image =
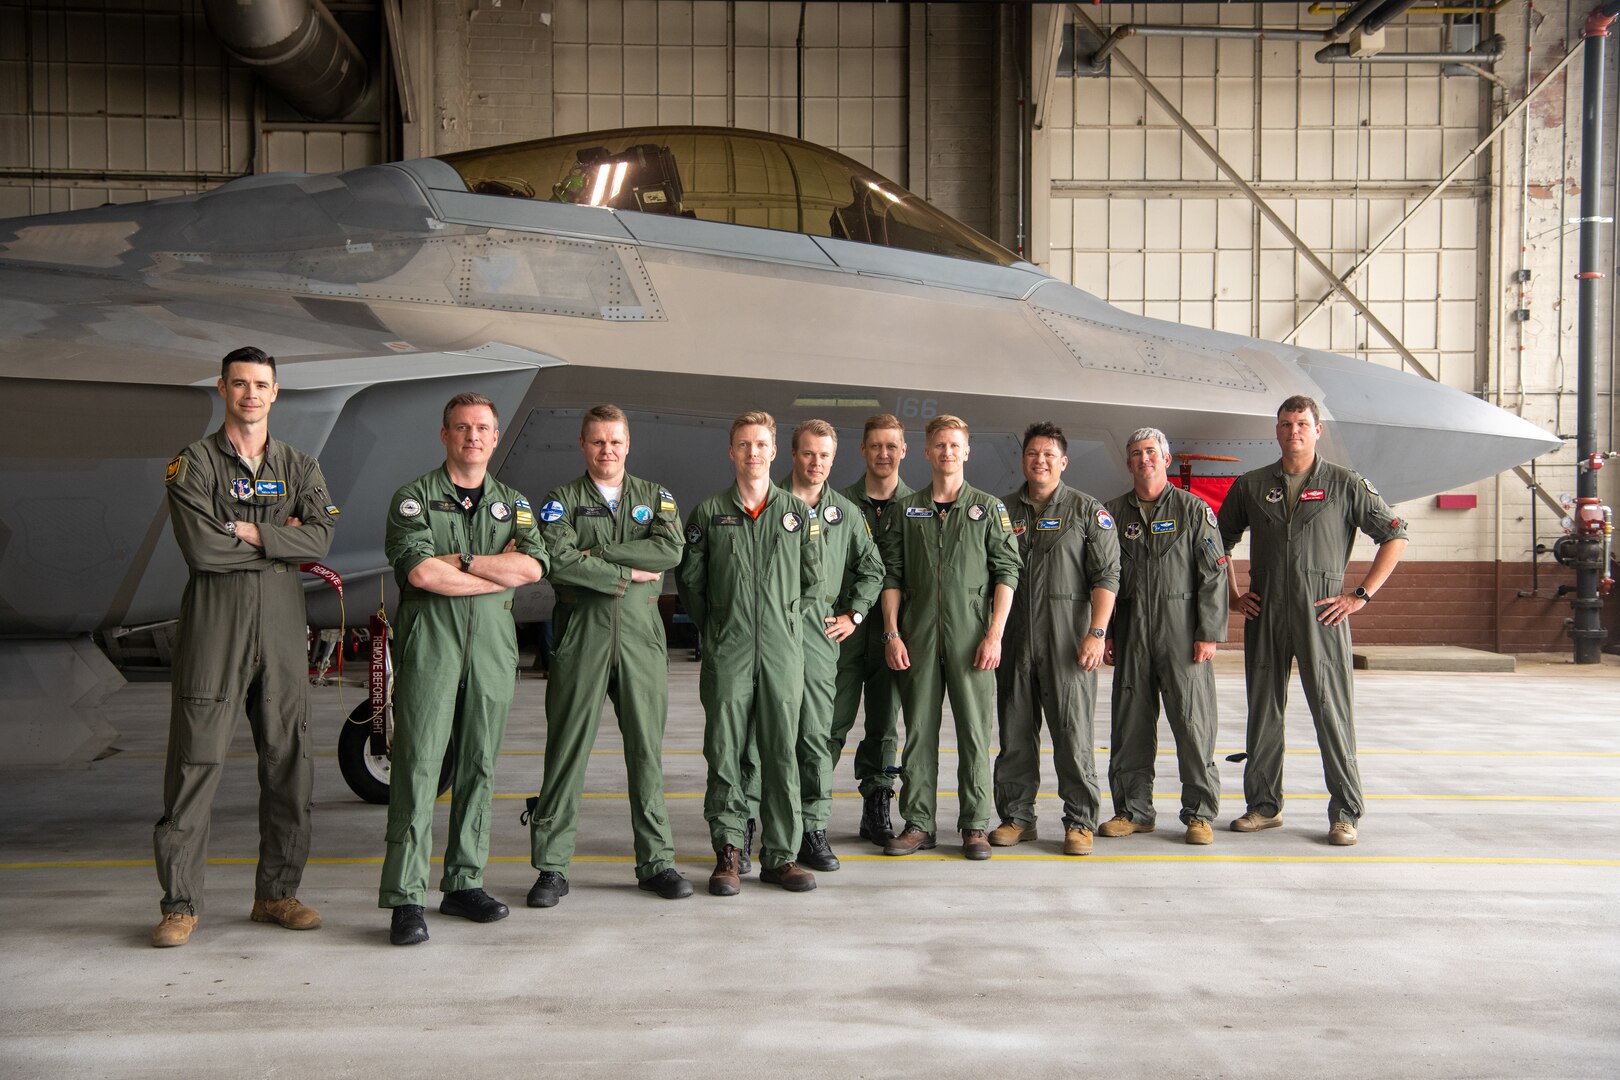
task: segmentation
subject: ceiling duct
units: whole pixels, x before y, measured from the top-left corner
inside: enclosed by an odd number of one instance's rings
[[[365,59],[320,0],[202,0],[210,30],[229,54],[249,67],[287,103],[311,119],[332,121],[350,117],[366,98],[370,79]]]

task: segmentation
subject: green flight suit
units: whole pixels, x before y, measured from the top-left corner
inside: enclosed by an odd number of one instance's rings
[[[864,625],[874,613],[883,577],[882,562],[858,506],[825,484],[813,512],[821,524],[821,573],[824,584],[839,591],[816,596],[803,610],[805,673],[798,746],[803,831],[826,830],[830,819],[832,799],[832,776],[845,740],[833,735],[833,712],[841,643],[826,637],[826,619],[853,611],[861,613]],[[744,772],[751,816],[758,813],[759,801],[757,749],[751,741]],[[778,486],[790,491],[787,480]]]
[[[1119,550],[1114,521],[1098,500],[1061,482],[1045,506],[1032,506],[1023,487],[1005,499],[1024,567],[1009,618],[997,680],[1001,748],[995,763],[995,800],[1000,819],[1031,827],[1036,823],[1035,804],[1040,778],[1040,725],[1043,714],[1053,745],[1054,765],[1065,825],[1095,831],[1101,799],[1095,767],[1093,726],[1097,676],[1079,667],[1079,651],[1092,623],[1092,589],[1118,590]]]
[[[516,684],[518,657],[511,589],[477,596],[447,597],[410,585],[409,572],[431,556],[456,553],[498,555],[510,541],[546,569],[550,564],[529,503],[521,494],[488,474],[479,500],[470,514],[463,508],[446,468],[442,465],[396,491],[386,524],[385,555],[394,570],[401,597],[395,628],[397,649],[393,698],[395,718],[385,856],[378,899],[380,908],[425,903],[438,775],[452,734],[456,739],[449,832],[439,889],[445,893],[481,887],[488,853],[493,774]]]
[[[601,721],[604,699],[612,700],[622,736],[638,879],[650,878],[674,865],[674,843],[665,804],[662,746],[668,707],[668,667],[666,637],[658,605],[663,581],[632,583],[631,568],[662,573],[679,565],[682,552],[681,523],[673,496],[659,485],[626,475],[617,510],[611,509],[588,474],[549,493],[538,512],[543,540],[551,560],[550,579],[556,594],[553,625],[555,643],[545,697],[547,722],[543,785],[531,823],[532,862],[537,870],[565,873],[574,853],[580,805],[587,766]]]
[[[1220,543],[1215,514],[1201,498],[1167,483],[1146,518],[1134,489],[1105,504],[1116,522],[1121,559],[1120,585],[1110,629],[1114,656],[1109,782],[1115,811],[1149,827],[1155,823],[1153,797],[1160,699],[1175,741],[1181,787],[1181,821],[1199,817],[1212,822],[1219,810],[1220,779],[1213,757],[1218,728],[1217,701],[1212,662],[1193,664],[1194,641],[1226,641],[1228,614],[1227,557]]]
[[[162,911],[196,914],[201,907],[212,804],[238,716],[247,714],[258,756],[260,842],[254,898],[270,901],[296,895],[308,854],[311,826],[312,764],[308,749],[308,690],[307,617],[298,564],[323,557],[329,549],[337,512],[316,459],[270,437],[258,472],[240,458],[222,428],[185,448],[167,467],[166,484],[171,524],[190,573],[181,601],[164,784],[164,810],[154,830],[155,865],[163,889]],[[252,522],[260,528],[262,550],[223,531],[226,521]]]
[[[941,519],[928,487],[893,502],[878,538],[885,569],[884,588],[901,590],[900,631],[911,665],[899,681],[906,732],[901,771],[900,811],[904,821],[931,834],[936,832],[939,745],[943,703],[948,695],[956,729],[958,749],[958,830],[987,829],[992,805],[989,753],[990,728],[995,692],[995,672],[973,667],[977,649],[989,627],[995,585],[1018,586],[1020,561],[1006,509],[996,497],[964,483],[952,509]]]
[[[1407,536],[1406,527],[1365,478],[1318,457],[1307,474],[1291,513],[1281,461],[1238,477],[1217,515],[1221,536],[1227,552],[1251,529],[1249,590],[1261,597],[1260,615],[1246,623],[1244,645],[1248,708],[1244,788],[1248,809],[1271,817],[1281,812],[1285,706],[1291,667],[1297,657],[1302,685],[1314,722],[1329,795],[1328,819],[1355,824],[1364,812],[1354,735],[1351,637],[1348,619],[1330,627],[1318,621],[1315,602],[1340,595],[1357,528],[1378,544]]]
[[[864,734],[854,754],[854,774],[862,798],[875,791],[892,789],[898,771],[895,767],[899,742],[899,675],[887,667],[880,617],[870,615],[840,644],[830,738],[840,755],[864,700]],[[881,514],[866,492],[864,476],[839,493],[857,505],[874,539],[881,529]],[[896,480],[895,501],[914,492],[903,480]]]
[[[799,776],[796,748],[804,683],[803,614],[821,590],[819,523],[805,503],[773,485],[757,519],[747,514],[734,484],[696,507],[685,530],[686,546],[676,579],[682,604],[703,638],[700,696],[706,715],[704,750],[708,771],[704,812],[716,852],[730,846],[742,849],[749,811],[744,769],[751,739],[757,747],[761,780],[762,826],[761,866],[772,869],[796,860],[801,838]]]

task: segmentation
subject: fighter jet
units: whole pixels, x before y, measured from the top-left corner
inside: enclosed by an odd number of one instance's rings
[[[0,435],[0,698],[12,760],[88,761],[113,739],[96,706],[117,679],[86,635],[173,620],[186,573],[168,525],[161,474],[176,450],[217,427],[223,414],[214,386],[222,354],[251,343],[278,357],[282,389],[271,431],[319,458],[343,513],[328,564],[346,580],[351,623],[390,582],[381,547],[385,504],[395,488],[443,458],[436,436],[443,401],[471,389],[495,399],[504,422],[498,476],[534,498],[581,471],[576,443],[580,411],[609,400],[631,416],[633,471],[660,481],[689,506],[727,481],[726,432],[735,413],[763,407],[783,425],[819,415],[841,431],[840,484],[857,475],[860,426],[869,413],[892,411],[918,432],[932,414],[959,414],[973,426],[972,481],[994,491],[1019,483],[1018,433],[1036,418],[1058,422],[1071,438],[1069,481],[1105,497],[1128,487],[1121,441],[1139,425],[1162,427],[1178,451],[1239,457],[1235,472],[1272,460],[1274,409],[1289,394],[1311,394],[1324,406],[1326,456],[1362,471],[1394,502],[1447,490],[1520,464],[1560,444],[1536,426],[1455,389],[1346,357],[1129,315],[1023,261],[872,170],[822,147],[773,134],[722,128],[664,127],[595,132],[320,175],[254,175],[195,196],[0,221],[0,382],[9,415]],[[312,619],[335,626],[338,604],[311,578]],[[520,597],[520,615],[543,618],[550,594],[542,587]]]

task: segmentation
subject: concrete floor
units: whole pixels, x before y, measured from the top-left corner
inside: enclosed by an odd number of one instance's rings
[[[168,684],[130,684],[110,700],[122,752],[85,770],[0,771],[0,1077],[619,1075],[665,1066],[660,1075],[835,1077],[1613,1077],[1620,1074],[1620,932],[1615,927],[1620,871],[1613,819],[1620,808],[1620,665],[1576,669],[1557,658],[1523,658],[1516,674],[1358,673],[1361,762],[1370,807],[1355,849],[1325,846],[1325,796],[1307,713],[1291,712],[1287,827],[1246,837],[1225,830],[1242,808],[1240,766],[1221,761],[1225,801],[1212,848],[1185,847],[1175,824],[1174,758],[1160,754],[1159,833],[1098,842],[1093,858],[1063,858],[1056,799],[1043,798],[1042,840],[976,865],[947,845],[925,856],[889,860],[855,838],[859,799],[839,798],[831,831],[845,866],[806,896],[747,882],[740,898],[716,899],[701,891],[709,865],[695,666],[675,659],[666,765],[680,863],[699,895],[673,904],[634,890],[618,733],[606,725],[591,769],[572,894],[548,912],[522,906],[532,876],[519,811],[540,780],[544,683],[524,678],[499,772],[489,890],[515,906],[512,918],[484,927],[430,913],[431,943],[406,950],[386,945],[387,913],[374,908],[384,812],[351,796],[332,757],[342,711],[335,687],[313,691],[319,736],[314,850],[300,896],[324,912],[324,928],[304,935],[250,922],[256,786],[245,724],[215,807],[208,910],[187,948],[154,951],[146,937],[158,914],[149,835],[159,809]],[[1242,746],[1243,691],[1239,656],[1219,657],[1223,757]]]

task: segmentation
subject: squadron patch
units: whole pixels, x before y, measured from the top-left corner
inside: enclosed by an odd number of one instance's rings
[[[398,504],[398,513],[405,518],[415,518],[420,516],[422,512],[422,504],[414,498],[405,498]]]
[[[511,506],[503,501],[495,501],[490,505],[489,510],[491,517],[498,521],[504,522],[510,518],[512,514]]]
[[[694,523],[688,525],[685,531],[685,539],[690,544],[696,544],[701,541],[703,534],[701,527]]]
[[[790,533],[799,531],[803,524],[803,519],[796,513],[791,511],[784,514],[781,519],[782,527]]]
[[[1026,530],[1026,519],[1020,519],[1012,523],[1011,531],[1016,536],[1022,536]]]
[[[1043,518],[1038,520],[1035,527],[1037,531],[1059,531],[1062,527],[1062,518]]]
[[[1326,493],[1324,489],[1310,489],[1302,492],[1299,498],[1300,502],[1311,501],[1325,501]]]
[[[636,504],[631,511],[631,516],[634,521],[644,525],[650,523],[653,518],[653,511],[651,507],[645,504]]]
[[[936,516],[936,511],[930,508],[918,507],[908,507],[905,515],[909,518],[932,518]]]
[[[1177,527],[1177,522],[1173,519],[1161,519],[1151,522],[1150,529],[1153,534],[1166,534],[1175,532]]]
[[[1273,487],[1267,493],[1265,497],[1266,502],[1275,504],[1281,502],[1284,497],[1284,489],[1280,487]]]
[[[1206,505],[1204,510],[1207,523],[1213,528],[1218,527],[1217,517],[1213,508]]]
[[[166,466],[164,480],[166,484],[175,482],[183,473],[185,460],[183,454],[177,456]]]
[[[1096,512],[1096,519],[1098,526],[1106,530],[1110,530],[1114,528],[1114,520],[1110,514],[1105,509],[1099,508]]]
[[[231,483],[231,495],[239,501],[250,501],[253,496],[253,487],[252,482],[248,477],[234,478]]]
[[[1375,496],[1379,496],[1379,492],[1370,480],[1366,478],[1362,478],[1361,482],[1369,493]]]
[[[839,524],[844,518],[843,510],[835,505],[827,507],[822,517],[829,526],[833,526]]]
[[[986,515],[985,507],[981,504],[975,503],[970,506],[967,512],[970,519],[974,521],[981,521]]]
[[[1123,528],[1123,535],[1125,539],[1135,541],[1141,537],[1143,531],[1141,522],[1130,522]]]
[[[268,497],[275,498],[286,497],[286,485],[284,480],[257,480],[254,484],[253,494],[258,497]]]

